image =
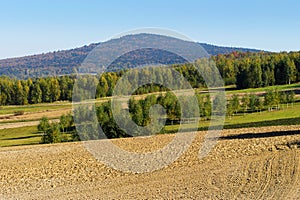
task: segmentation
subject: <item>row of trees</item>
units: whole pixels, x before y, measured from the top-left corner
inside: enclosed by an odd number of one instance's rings
[[[300,52],[292,52],[288,53],[284,52],[280,53],[239,53],[235,52],[227,55],[220,55],[213,57],[220,72],[226,84],[236,84],[238,88],[254,88],[275,85],[289,84],[293,82],[297,82],[300,81]]]
[[[184,117],[191,118],[197,115],[190,105],[189,100],[190,99],[183,96],[176,97],[172,92],[168,92],[163,95],[149,95],[144,99],[130,99],[128,109],[131,119],[138,125],[143,127],[148,126],[155,117],[151,116],[150,107],[156,104],[163,106],[167,113],[166,124],[178,124]],[[232,96],[226,100],[227,114],[230,118],[235,114],[241,113],[260,112],[263,110],[281,109],[285,106],[293,105],[295,101],[295,93],[292,91],[279,91],[276,89],[267,91],[261,97],[256,94],[245,94],[241,96],[235,95]],[[108,138],[128,137],[129,135],[117,125],[111,110],[111,103],[107,102],[98,107],[97,108],[97,118],[104,132]],[[217,108],[219,102],[221,102],[217,95],[214,99],[209,95],[197,94],[197,97],[200,117],[204,120],[209,120],[213,110],[220,113],[214,113],[217,114],[225,114],[222,109]],[[132,135],[139,135],[141,132],[134,127],[129,129]],[[180,105],[180,98],[186,98],[181,102],[185,102],[181,105]],[[124,126],[131,126],[124,121]],[[164,128],[159,131],[159,133],[164,133]],[[212,104],[215,108],[212,109]]]
[[[0,105],[21,105],[42,103],[59,101],[60,100],[72,100],[72,93],[74,81],[74,77],[64,76],[62,77],[52,77],[35,79],[21,80],[11,79],[8,77],[0,77]]]
[[[166,92],[164,95],[147,95],[144,99],[136,98],[131,98],[128,103],[128,107],[122,107],[123,103],[122,101],[118,104],[113,104],[115,108],[120,105],[120,109],[116,108],[115,113],[112,112],[112,105],[111,101],[103,103],[95,108],[88,105],[83,105],[78,107],[73,111],[75,112],[74,117],[78,123],[76,128],[80,134],[80,139],[84,140],[108,138],[118,138],[136,136],[147,133],[164,133],[164,128],[158,130],[155,125],[151,124],[156,120],[161,121],[165,121],[166,124],[176,124],[180,123],[181,119],[194,119],[200,116],[206,120],[210,119],[212,111],[212,100],[210,95],[203,95],[197,94],[196,99],[194,99],[189,96],[182,95],[177,98],[173,92]],[[151,107],[157,104],[161,105],[165,109],[166,119],[162,114],[164,113],[157,113],[161,115],[155,116],[151,111]],[[121,117],[121,127],[116,121],[116,116]],[[101,129],[94,123],[92,121],[98,121]],[[133,122],[140,127],[135,127],[130,123]],[[147,129],[141,132],[140,126]],[[96,120],[92,114],[92,113],[96,112]],[[126,112],[129,112],[129,117],[127,118]],[[213,99],[214,103],[216,104],[217,99]],[[194,105],[195,106],[200,109],[195,109]],[[126,127],[126,131],[123,127]]]
[[[59,122],[50,122],[48,118],[47,117],[43,117],[40,121],[39,125],[37,126],[38,130],[38,131],[42,133],[42,138],[41,142],[44,143],[55,143],[71,141],[75,141],[79,140],[79,138],[76,132],[74,124],[74,122],[73,117],[70,112],[69,114],[61,116]]]
[[[281,106],[286,105],[287,108],[290,104],[292,107],[295,101],[295,92],[291,91],[288,92],[284,91],[279,91],[275,89],[276,90],[268,90],[263,97],[259,97],[257,94],[246,94],[241,97],[241,98],[237,95],[233,95],[227,102],[227,115],[231,117],[232,116],[237,113],[241,112],[245,114],[247,112],[253,112],[257,111],[261,112],[262,110],[267,109],[268,111],[272,111],[274,109],[278,110],[281,109]]]
[[[131,99],[129,102],[129,111],[133,120],[137,125],[141,126],[145,126],[149,125],[151,121],[150,114],[150,109],[152,105],[158,104],[162,106],[166,111],[167,118],[166,121],[167,124],[179,122],[181,118],[191,118],[199,116],[209,118],[211,114],[211,99],[209,95],[204,96],[202,95],[197,95],[198,105],[196,104],[197,102],[189,96],[180,96],[177,98],[172,92],[168,92],[164,95],[158,95],[160,96],[151,95],[147,96],[144,100],[135,100]],[[194,109],[193,105],[200,107],[198,111]]]
[[[163,95],[149,95],[142,99],[134,99],[134,97],[129,100],[128,107],[122,107],[113,114],[111,101],[105,102],[98,106],[92,106],[88,104],[79,105],[74,111],[74,117],[70,114],[60,116],[60,122],[54,122],[50,123],[48,118],[45,117],[41,119],[38,129],[42,134],[42,143],[53,143],[67,141],[90,140],[108,138],[118,138],[136,136],[142,134],[141,130],[137,127],[129,123],[130,119],[139,126],[146,127],[154,120],[165,120],[166,124],[178,124],[182,120],[199,116],[204,120],[209,120],[213,110],[220,112],[214,114],[226,114],[215,108],[212,110],[212,104],[217,107],[220,100],[217,95],[214,99],[210,95],[198,94],[196,96],[199,109],[194,109],[191,105],[194,103],[191,98],[184,96],[177,97],[171,92],[167,92]],[[266,91],[264,95],[260,96],[256,94],[233,95],[227,99],[227,114],[230,118],[239,113],[260,112],[264,110],[272,111],[272,109],[281,109],[290,105],[292,106],[295,101],[295,93],[292,91],[279,91],[275,89]],[[156,119],[151,113],[151,107],[156,104],[162,105],[166,112],[166,119],[159,115]],[[122,126],[127,127],[127,131],[118,125],[114,114],[125,117],[122,121]],[[154,133],[164,133],[164,128],[157,131],[154,127],[149,126],[149,132]],[[124,112],[129,112],[129,119],[124,114]],[[122,106],[125,102],[120,102]],[[76,130],[74,122],[76,120]]]
[[[221,55],[212,57],[226,84],[236,84],[238,88],[251,88],[274,85],[289,84],[300,80],[300,52],[292,52],[290,53],[234,53],[226,55]],[[83,90],[95,87],[95,96],[90,98],[97,98],[111,96],[118,81],[122,77],[121,87],[125,89],[134,87],[148,80],[149,84],[146,84],[142,87],[135,88],[134,94],[142,94],[168,90],[167,84],[179,89],[183,89],[184,81],[174,72],[175,70],[184,76],[185,78],[193,88],[200,88],[206,86],[203,77],[198,73],[193,64],[172,65],[173,71],[162,68],[145,68],[141,71],[137,70],[113,72],[105,72],[101,77],[89,75],[76,80],[80,82],[79,84]],[[72,76],[52,77],[22,80],[12,79],[8,77],[0,77],[0,105],[20,105],[41,103],[58,101],[63,100],[72,100],[72,94],[76,76]],[[214,84],[215,78],[214,73],[211,69],[211,62],[203,62],[200,60],[195,63],[196,67],[202,67],[203,74],[208,73],[206,79],[210,85]],[[75,94],[85,96],[85,91]],[[158,84],[156,83],[166,83],[166,85]],[[174,87],[169,89],[174,90]]]

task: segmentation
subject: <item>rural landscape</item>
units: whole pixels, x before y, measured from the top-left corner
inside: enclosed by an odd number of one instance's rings
[[[193,87],[199,104],[200,120],[196,127],[199,131],[189,150],[174,163],[164,169],[148,174],[131,174],[111,169],[97,161],[82,145],[80,141],[99,139],[99,133],[88,126],[79,135],[72,112],[72,99],[76,74],[68,75],[23,79],[4,76],[0,78],[1,93],[0,126],[1,166],[1,193],[4,198],[18,198],[22,197],[33,198],[57,198],[65,193],[71,198],[89,194],[91,199],[99,196],[117,198],[132,198],[136,195],[155,198],[167,198],[169,194],[165,190],[169,187],[174,188],[170,195],[209,198],[279,198],[288,197],[296,199],[299,195],[299,176],[300,82],[300,52],[285,53],[255,52],[245,50],[211,56],[225,82],[226,105],[224,129],[215,147],[204,160],[198,160],[196,156],[209,126],[212,107],[217,99],[212,99],[204,81],[191,63],[167,65],[173,68],[185,77]],[[127,103],[132,119],[138,126],[147,126],[151,121],[149,114],[150,107],[155,104],[161,104],[167,111],[166,125],[152,137],[132,137],[133,132],[128,134],[117,125],[112,116],[110,105],[113,89],[121,77],[130,70],[136,70],[132,61],[132,69],[106,72],[97,77],[89,75],[85,77],[87,82],[97,79],[98,83],[95,100],[97,119],[107,138],[112,139],[114,144],[130,152],[150,152],[161,148],[171,140],[182,122],[180,105],[172,91],[160,85],[151,84],[138,88]],[[151,190],[130,188],[146,182]],[[120,184],[121,193],[107,188],[115,184]],[[187,133],[193,124],[185,123],[184,127]],[[163,186],[158,189],[154,182],[163,181]],[[139,52],[133,52],[132,57],[139,58]],[[80,110],[80,116],[86,115],[85,110]],[[205,179],[206,172],[210,174],[210,179]],[[125,184],[131,181],[135,184]],[[108,185],[103,186],[103,181]],[[134,135],[139,136],[138,132]]]
[[[300,49],[279,46],[277,50],[260,47],[248,48],[189,40],[168,30],[142,28],[142,29],[105,40],[99,40],[63,50],[51,51],[38,50],[34,53],[0,55],[0,199],[274,199],[300,199]],[[78,4],[76,17],[80,11],[87,16],[93,16],[89,22],[109,14],[103,8],[103,14],[84,10],[86,5],[74,1],[74,5],[64,5],[64,13],[69,8]],[[222,19],[223,10],[219,10],[217,20],[210,16],[208,21],[212,24]],[[84,17],[74,24],[83,27],[90,27]],[[60,26],[52,13],[48,14],[60,29],[66,24],[64,17]],[[221,28],[217,31],[207,24],[211,38],[214,31],[221,35]],[[181,13],[176,1],[172,8]],[[165,17],[167,11],[155,11]],[[240,20],[235,16],[229,20],[234,24],[234,20]],[[176,23],[180,24],[179,17],[174,15]],[[87,32],[80,32],[82,37],[87,37]],[[58,8],[48,5],[52,11]],[[144,12],[149,12],[144,8],[137,7]],[[69,35],[65,39],[76,40]],[[272,40],[268,45],[280,42]],[[153,18],[157,23],[164,20]],[[273,39],[269,34],[266,41]],[[19,45],[21,50],[32,46],[25,47]],[[243,30],[235,24],[236,30]],[[127,4],[119,7],[129,8]],[[251,34],[258,30],[253,28]]]

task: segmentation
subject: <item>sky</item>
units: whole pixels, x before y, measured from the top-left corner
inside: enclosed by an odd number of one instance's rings
[[[123,32],[146,27],[154,27],[173,30],[190,38],[195,41],[224,46],[255,48],[270,51],[300,51],[300,0],[253,0],[249,1],[233,0],[169,0],[84,0],[11,0],[9,1],[0,1],[0,59],[23,56],[73,48],[97,42],[105,41]]]

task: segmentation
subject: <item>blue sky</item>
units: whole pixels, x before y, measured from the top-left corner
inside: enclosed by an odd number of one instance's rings
[[[23,1],[11,0],[0,2],[0,25],[1,29],[0,46],[0,58],[14,57],[77,47],[94,42],[104,41],[117,34],[134,29],[146,27],[156,27],[174,30],[196,41],[219,45],[245,47],[274,51],[283,51],[300,50],[300,1],[296,0],[279,1],[275,0],[253,0],[249,1],[233,0],[221,1],[211,0],[171,0],[108,0],[104,1],[80,0],[31,0]]]

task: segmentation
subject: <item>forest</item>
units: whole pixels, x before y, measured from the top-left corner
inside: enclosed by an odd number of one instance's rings
[[[224,81],[225,85],[231,85],[235,84],[238,89],[263,87],[267,86],[288,84],[300,81],[300,52],[294,52],[268,53],[264,52],[256,53],[248,53],[233,52],[233,53],[224,55],[220,54],[211,58],[215,63]],[[0,105],[21,105],[42,103],[60,101],[71,101],[72,97],[73,87],[76,80],[76,75],[71,75],[67,76],[62,76],[20,80],[4,76],[0,76]],[[128,70],[122,70],[117,72],[106,72],[92,80],[88,76],[86,82],[99,81],[96,91],[95,98],[111,96],[114,88],[117,82]],[[193,88],[205,88],[206,84],[191,62],[186,64],[178,64],[170,66],[184,76],[185,78]],[[155,84],[148,84],[137,89],[133,94],[142,94],[168,90],[168,88]],[[157,74],[157,79],[162,78],[159,74]],[[132,84],[128,80],[126,84]]]

